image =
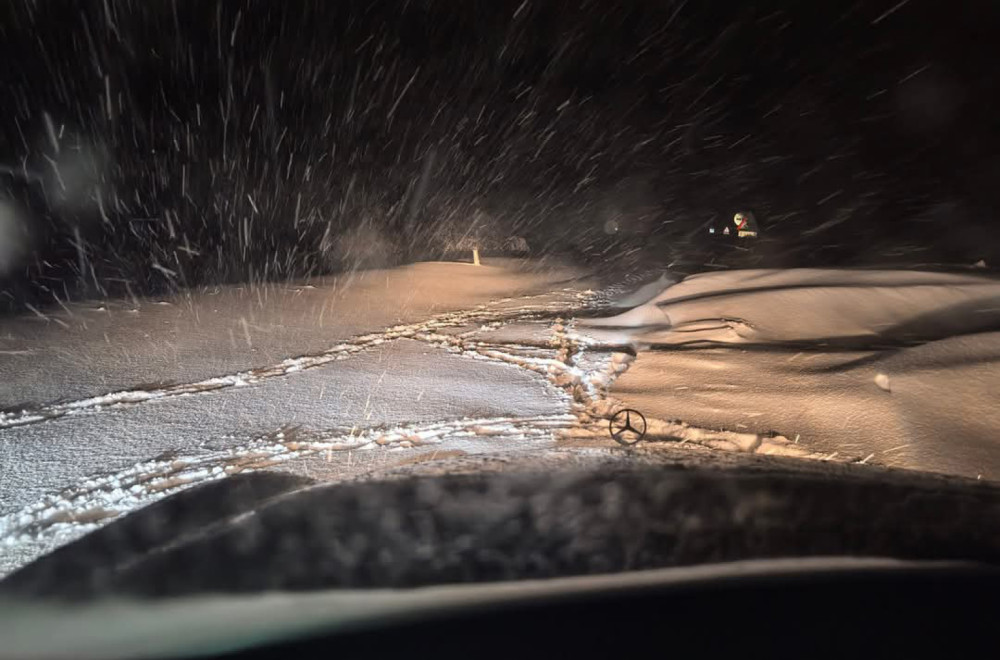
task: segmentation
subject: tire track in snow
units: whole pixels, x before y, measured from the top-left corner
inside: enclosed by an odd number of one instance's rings
[[[57,540],[64,543],[120,515],[136,510],[182,489],[235,474],[268,468],[298,457],[394,447],[405,448],[433,445],[455,438],[496,437],[527,440],[548,438],[555,431],[569,427],[576,421],[572,414],[523,417],[475,418],[411,425],[380,426],[359,430],[338,429],[323,431],[289,428],[262,435],[236,446],[189,456],[165,454],[113,474],[98,476],[44,497],[38,502],[15,513],[0,517],[0,545],[9,547],[27,541]]]
[[[119,391],[67,402],[59,402],[18,411],[0,412],[0,430],[46,422],[70,415],[96,413],[104,410],[136,405],[168,398],[210,393],[230,388],[251,386],[270,379],[284,377],[301,371],[322,367],[398,339],[413,338],[418,334],[479,323],[503,323],[535,320],[541,315],[560,311],[571,312],[584,306],[590,295],[569,289],[559,291],[566,299],[557,299],[546,304],[522,305],[508,309],[497,309],[501,305],[536,300],[543,297],[553,298],[551,294],[526,296],[521,298],[505,298],[467,310],[440,314],[421,322],[393,326],[381,332],[359,335],[339,343],[325,351],[286,359],[275,365],[261,367],[193,382]]]
[[[318,431],[299,428],[278,430],[223,449],[191,455],[163,455],[112,474],[96,476],[77,485],[45,496],[35,504],[0,518],[0,546],[27,544],[43,552],[68,542],[109,521],[183,489],[245,471],[267,469],[296,458],[375,449],[400,449],[440,444],[451,439],[490,437],[501,441],[534,440],[550,444],[558,439],[583,447],[587,441],[608,445],[607,418],[622,405],[608,394],[613,383],[637,357],[630,346],[605,345],[575,332],[573,319],[553,318],[549,341],[491,341],[488,333],[512,322],[537,323],[560,312],[568,317],[583,307],[599,308],[607,305],[607,295],[572,292],[570,299],[552,300],[552,295],[502,299],[470,310],[445,313],[419,323],[394,326],[382,332],[355,337],[318,354],[286,359],[277,365],[201,381],[155,389],[120,392],[0,417],[0,429],[42,422],[72,414],[138,404],[168,397],[191,395],[244,386],[329,364],[403,337],[419,341],[467,358],[508,365],[541,375],[566,396],[568,413],[548,416],[463,419],[430,423]],[[823,458],[791,443],[783,437],[696,428],[679,421],[649,419],[648,442],[691,443],[727,451]],[[470,325],[479,326],[459,334],[443,331]],[[550,299],[543,305],[523,305],[542,297]],[[14,566],[0,565],[1,575]],[[505,310],[497,306],[518,304]]]
[[[264,469],[300,456],[383,447],[411,448],[462,437],[494,437],[504,439],[600,438],[607,443],[606,419],[622,405],[610,397],[609,390],[618,376],[624,373],[635,358],[629,347],[603,345],[575,333],[572,322],[556,317],[549,341],[508,342],[484,340],[481,335],[512,321],[530,321],[537,310],[518,309],[502,321],[487,310],[444,314],[419,324],[392,327],[387,331],[355,338],[348,353],[338,346],[320,355],[283,361],[280,366],[258,371],[257,381],[241,373],[227,378],[239,378],[246,384],[326,364],[402,337],[417,340],[467,358],[517,367],[544,377],[566,397],[569,413],[555,416],[465,419],[427,424],[328,430],[285,429],[265,434],[239,445],[186,457],[166,455],[142,462],[116,473],[98,476],[43,498],[40,502],[0,519],[0,539],[23,539],[49,528],[98,524],[188,487],[244,471]],[[690,441],[721,449],[756,452],[763,444],[760,436],[694,428],[679,422],[662,422],[651,418],[649,439]],[[177,386],[169,395],[153,390],[149,399],[116,400],[113,405],[128,405],[180,394],[216,391],[219,387],[198,390],[195,383]],[[457,335],[437,331],[467,325],[473,321],[485,321],[477,328]],[[88,409],[79,402],[74,402],[82,412]],[[308,366],[293,368],[308,359]],[[52,415],[44,419],[54,419],[64,415]],[[593,364],[581,365],[585,358]]]
[[[190,455],[165,454],[109,475],[99,475],[42,497],[39,502],[0,518],[0,547],[17,548],[32,558],[75,539],[125,513],[131,512],[180,490],[240,472],[266,469],[298,457],[382,448],[411,448],[464,438],[494,438],[501,441],[552,441],[555,433],[577,424],[576,415],[568,413],[548,416],[465,419],[423,424],[318,431],[295,428],[264,434],[236,446]],[[551,377],[559,374],[560,339],[554,335],[552,342],[487,342],[470,339],[513,322],[537,323],[558,313],[571,313],[589,303],[593,294],[564,290],[561,298],[550,295],[503,299],[469,310],[441,314],[422,322],[392,327],[384,331],[352,338],[322,353],[284,360],[278,365],[200,381],[154,389],[119,392],[0,416],[0,429],[45,422],[74,414],[92,413],[149,402],[173,396],[187,396],[244,386],[328,364],[395,340],[407,338],[425,342],[468,357],[519,367]],[[19,566],[7,552],[0,554],[0,575]],[[452,335],[442,331],[471,325],[479,327]],[[523,304],[541,297],[549,299],[545,304]],[[515,304],[505,310],[496,306]]]

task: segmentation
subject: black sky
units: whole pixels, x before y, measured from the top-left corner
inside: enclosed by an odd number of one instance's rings
[[[7,104],[0,122],[0,165],[42,178],[44,190],[33,203],[36,253],[22,265],[22,277],[37,278],[46,270],[37,259],[46,256],[57,276],[154,281],[166,267],[182,284],[221,279],[300,274],[331,267],[327,254],[338,238],[361,223],[412,245],[435,245],[480,209],[504,228],[531,236],[534,244],[585,250],[600,239],[605,219],[618,217],[627,234],[674,244],[737,208],[753,208],[765,232],[797,260],[830,250],[841,260],[864,262],[934,244],[940,258],[968,258],[991,247],[1000,173],[995,36],[1000,12],[993,2],[757,2],[735,3],[577,1],[312,2],[80,2],[8,0],[0,14],[1,85]],[[426,195],[411,219],[416,182],[432,151],[435,158]]]

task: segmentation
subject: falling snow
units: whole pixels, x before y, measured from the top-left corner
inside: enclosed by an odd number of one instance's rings
[[[273,469],[338,481],[441,457],[520,452],[537,457],[616,448],[606,431],[607,417],[624,404],[648,412],[648,445],[884,465],[997,479],[995,396],[1000,323],[996,104],[995,9],[893,0],[825,4],[750,2],[722,12],[713,3],[501,0],[497,2],[49,2],[10,0],[0,12],[0,87],[6,100],[0,125],[0,574],[168,494],[241,472]]]

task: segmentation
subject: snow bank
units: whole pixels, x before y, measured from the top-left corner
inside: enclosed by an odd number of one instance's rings
[[[633,367],[612,387],[612,396],[656,419],[680,419],[697,426],[751,433],[777,432],[811,450],[901,467],[1000,480],[1000,408],[997,404],[1000,378],[1000,282],[993,278],[966,274],[895,271],[848,271],[801,269],[737,271],[692,276],[666,289],[646,303],[612,318],[579,321],[578,331],[606,341],[628,342],[670,350],[641,351]]]
[[[698,344],[825,342],[841,345],[864,345],[881,342],[920,341],[1000,328],[1000,280],[978,275],[904,271],[854,271],[819,269],[723,271],[696,275],[666,287],[660,294],[629,311],[610,318],[588,320],[580,324],[603,336],[645,344],[687,345]],[[638,299],[647,295],[648,291],[636,292]]]
[[[908,445],[902,458],[915,462],[925,469],[1000,479],[1000,384],[1000,332],[953,337],[885,354],[871,366],[888,387],[877,391],[877,395],[890,400]]]

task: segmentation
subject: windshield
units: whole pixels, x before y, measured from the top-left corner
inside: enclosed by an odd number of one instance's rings
[[[179,547],[170,566],[195,564],[216,551],[187,541],[253,512],[264,521],[277,500],[395,483],[413,478],[528,472],[558,479],[581,467],[606,475],[624,466],[706,466],[740,473],[764,468],[897,479],[894,469],[990,483],[1000,479],[1000,304],[995,59],[996,8],[992,4],[751,2],[725,9],[713,3],[664,2],[57,2],[10,0],[0,10],[4,110],[0,118],[0,577],[89,538],[91,556],[131,566],[148,550]],[[371,494],[342,510],[367,512],[378,501],[391,534],[394,501],[446,512],[453,500],[421,490],[412,498]],[[277,512],[272,525],[238,539],[268,539],[274,553],[288,552]],[[440,582],[524,577],[499,570],[445,572]],[[465,495],[478,506],[462,520],[502,514],[500,501]],[[397,584],[346,568],[339,584]],[[353,558],[355,526],[344,525],[337,548]],[[313,587],[307,575],[279,586]],[[584,573],[619,567],[593,560]],[[616,503],[613,478],[601,497]]]

